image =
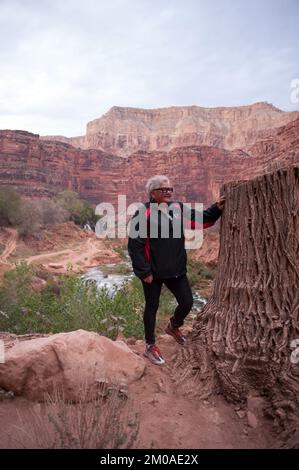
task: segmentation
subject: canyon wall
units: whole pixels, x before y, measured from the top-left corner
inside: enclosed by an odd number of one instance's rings
[[[299,118],[294,121],[270,133],[268,137],[255,142],[247,152],[239,149],[231,150],[203,145],[173,148],[169,151],[136,152],[125,159],[99,150],[88,150],[78,149],[66,143],[40,139],[38,135],[23,131],[0,131],[0,185],[14,185],[23,195],[34,198],[51,197],[58,191],[66,189],[77,191],[81,196],[94,204],[104,201],[116,203],[118,194],[126,194],[128,203],[138,200],[145,200],[144,185],[148,177],[157,174],[167,174],[175,188],[175,198],[188,202],[194,201],[209,203],[217,198],[220,185],[230,180],[247,179],[272,169],[299,162]]]
[[[85,136],[70,138],[55,136],[42,137],[48,139],[62,141],[83,149],[99,149],[106,152],[125,157],[137,151],[169,151],[174,148],[203,145],[228,149],[242,149],[248,152],[256,140],[267,138],[273,130],[285,125],[299,117],[299,112],[285,112],[266,102],[258,102],[248,106],[207,108],[196,106],[171,107],[156,109],[145,109],[114,106],[101,117],[88,123]]]

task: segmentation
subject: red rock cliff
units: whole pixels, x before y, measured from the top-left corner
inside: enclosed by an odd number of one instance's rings
[[[94,204],[104,201],[116,203],[118,194],[126,194],[128,202],[145,199],[144,186],[146,179],[154,174],[167,174],[171,179],[176,191],[175,197],[188,202],[195,201],[208,203],[217,198],[220,184],[229,180],[246,179],[269,170],[273,166],[278,168],[299,161],[299,118],[273,132],[266,138],[258,141],[250,147],[249,153],[241,150],[229,150],[207,146],[192,146],[175,148],[167,152],[159,151],[148,152],[138,151],[126,159],[97,150],[81,150],[65,143],[41,140],[38,135],[22,131],[0,131],[0,184],[15,185],[21,193],[29,197],[50,197],[58,191],[65,189],[72,189]]]

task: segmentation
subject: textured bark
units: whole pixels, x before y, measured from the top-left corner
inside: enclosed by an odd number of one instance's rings
[[[299,364],[291,363],[291,341],[299,338],[299,275],[298,271],[299,223],[299,166],[291,167],[261,176],[249,181],[227,183],[222,186],[222,192],[226,197],[226,206],[221,220],[220,248],[217,275],[212,296],[203,311],[198,316],[189,347],[181,351],[176,360],[177,370],[184,370],[178,380],[203,395],[216,390],[232,401],[244,400],[253,391],[270,398],[278,422],[298,414],[299,392]]]

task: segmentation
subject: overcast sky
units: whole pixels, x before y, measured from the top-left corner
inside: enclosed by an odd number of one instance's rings
[[[175,105],[194,105],[211,107],[245,105],[260,101],[267,101],[284,110],[299,110],[299,104],[292,104],[290,98],[292,80],[299,77],[299,0],[59,0],[0,0],[0,129],[20,129],[42,134],[55,134],[73,136],[84,134],[87,122],[102,115],[115,105],[148,108],[164,107]]]

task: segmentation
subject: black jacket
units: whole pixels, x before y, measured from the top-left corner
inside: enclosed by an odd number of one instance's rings
[[[187,258],[185,246],[184,221],[189,220],[190,228],[195,228],[199,224],[206,228],[212,226],[221,215],[222,211],[218,207],[216,203],[211,205],[210,207],[202,212],[189,208],[181,202],[170,201],[166,207],[168,215],[157,209],[158,205],[148,202],[142,205],[135,213],[131,220],[128,242],[128,251],[132,261],[132,265],[135,275],[142,279],[152,274],[154,278],[172,278],[181,276],[187,272],[186,266]],[[145,231],[136,237],[134,230],[138,231],[142,226]],[[169,236],[166,238],[163,234],[166,226],[169,227]]]

